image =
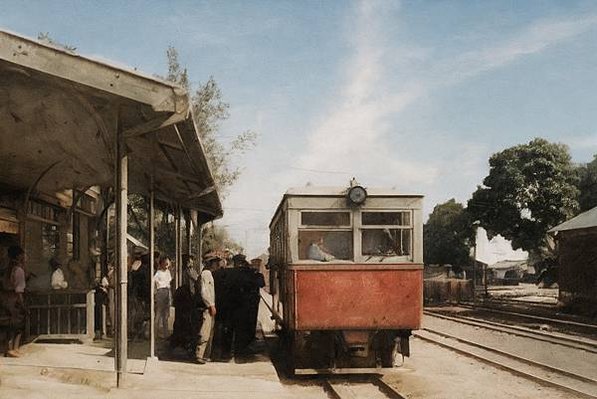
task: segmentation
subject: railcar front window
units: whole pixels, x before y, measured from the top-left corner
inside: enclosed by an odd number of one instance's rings
[[[310,260],[323,262],[327,262],[335,260],[352,260],[353,256],[353,248],[352,231],[331,231],[301,230],[299,233],[299,260]]]
[[[361,255],[365,257],[364,261],[379,262],[388,262],[408,259],[412,258],[412,211],[408,210],[403,210],[399,211],[365,211],[361,213]]]
[[[302,211],[301,214],[301,224],[304,226],[350,226],[350,212],[322,212]]]
[[[411,226],[410,212],[406,211],[402,211],[398,212],[362,212],[362,225],[374,225],[397,226]]]
[[[399,257],[411,255],[411,233],[409,229],[368,229],[363,231],[362,236],[362,254],[365,256],[376,257]]]

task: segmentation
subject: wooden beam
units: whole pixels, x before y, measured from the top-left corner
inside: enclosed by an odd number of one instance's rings
[[[176,114],[179,121],[186,119],[189,111],[189,97],[185,90],[179,86],[131,71],[86,58],[74,53],[13,34],[4,31],[0,31],[0,59],[29,69],[60,78],[149,105],[157,112],[172,112]]]

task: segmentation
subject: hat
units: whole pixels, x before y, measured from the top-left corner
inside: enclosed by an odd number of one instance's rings
[[[58,258],[54,257],[50,259],[49,263],[52,268],[54,268],[62,266],[62,264],[59,260]]]
[[[208,254],[204,256],[203,262],[208,264],[209,263],[213,261],[218,261],[222,259],[218,256],[214,254]]]
[[[234,263],[239,263],[246,262],[246,256],[243,254],[237,254],[233,256],[232,259]]]

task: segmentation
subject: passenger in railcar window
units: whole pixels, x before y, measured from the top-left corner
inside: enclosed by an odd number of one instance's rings
[[[315,260],[324,262],[334,260],[335,258],[325,246],[323,237],[320,237],[318,241],[314,241],[309,245],[308,250],[307,258],[311,260]]]

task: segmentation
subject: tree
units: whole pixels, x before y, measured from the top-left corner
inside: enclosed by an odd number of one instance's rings
[[[578,188],[580,193],[579,198],[580,211],[583,212],[597,206],[597,153],[591,162],[580,166],[578,170],[579,176]]]
[[[576,187],[577,176],[566,145],[552,142],[537,137],[528,143],[512,147],[492,155],[489,160],[490,170],[489,174],[483,181],[483,186],[479,186],[468,203],[468,210],[474,218],[478,220],[490,235],[499,234],[512,241],[513,249],[521,248],[529,252],[531,256],[541,259],[545,255],[547,230],[574,215],[578,208],[578,191]]]
[[[205,252],[213,250],[224,249],[228,249],[234,252],[240,252],[242,249],[241,245],[239,244],[230,237],[226,229],[222,226],[213,225],[212,223],[203,228],[203,251]]]
[[[229,117],[229,104],[224,102],[222,93],[214,78],[210,77],[206,83],[202,84],[194,91],[191,100],[195,123],[221,197],[225,197],[227,190],[239,179],[241,172],[241,168],[233,163],[235,156],[244,153],[255,146],[258,134],[249,130],[243,132],[234,137],[231,141],[225,142],[220,135],[220,124]],[[204,250],[228,248],[232,250],[242,250],[241,246],[229,237],[225,227],[210,224],[203,229],[203,242]],[[191,94],[192,91],[187,69],[182,67],[178,59],[178,51],[173,47],[169,47],[166,54],[168,61],[168,73],[166,79],[179,84]]]
[[[200,84],[193,94],[191,99],[195,122],[217,185],[222,196],[226,195],[226,190],[237,181],[241,173],[241,168],[233,163],[234,157],[247,151],[255,146],[257,138],[256,132],[248,130],[239,134],[226,144],[220,136],[220,124],[229,117],[229,104],[223,101],[223,97],[220,89],[213,77],[210,77],[205,84]],[[191,87],[186,68],[182,67],[178,60],[178,51],[173,47],[169,47],[167,51],[168,65],[168,71],[167,80],[177,83],[191,92]]]
[[[72,53],[75,53],[77,49],[75,46],[70,45],[61,43],[55,40],[50,36],[49,32],[39,32],[38,35],[37,39],[41,42],[43,42],[63,49]]]
[[[472,229],[467,212],[462,204],[456,202],[454,198],[444,203],[436,205],[433,210],[424,226],[423,234],[424,244],[424,262],[427,264],[451,264],[457,269],[469,263],[469,256],[471,245]]]

